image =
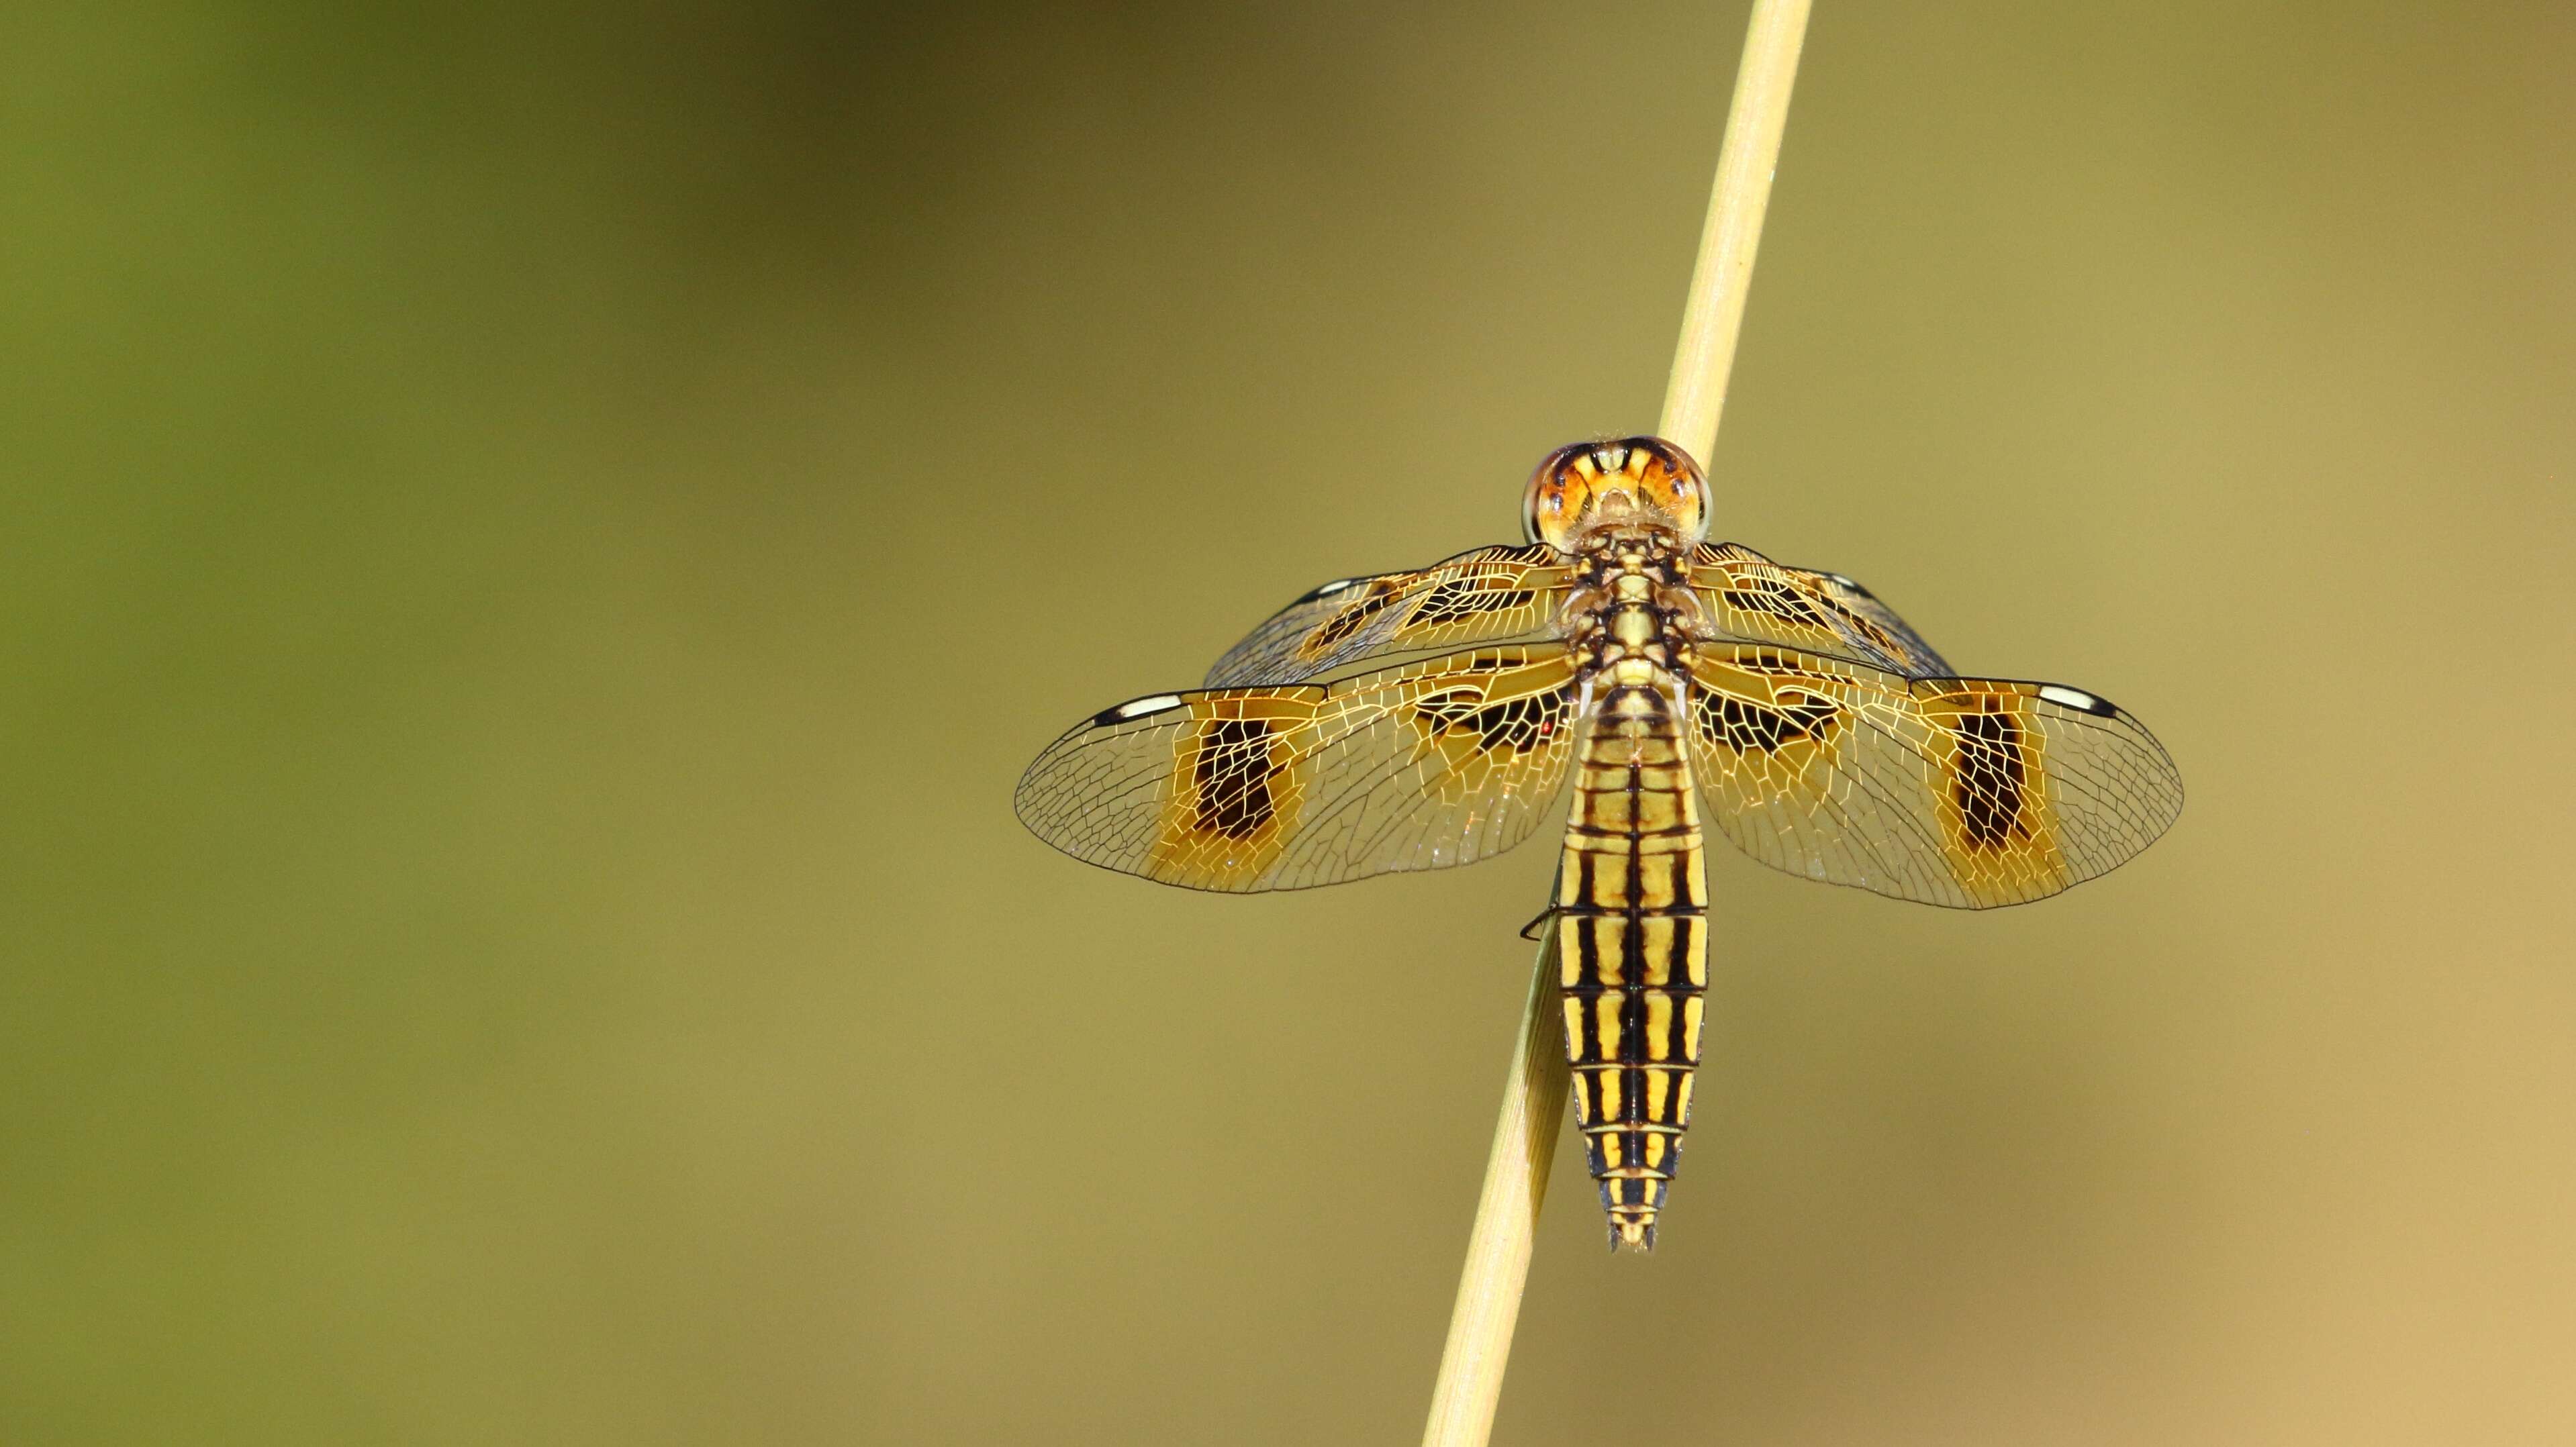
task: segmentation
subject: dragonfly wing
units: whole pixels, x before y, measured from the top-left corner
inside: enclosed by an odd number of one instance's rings
[[[1184,887],[1233,892],[1312,887],[1389,872],[1449,867],[1487,858],[1525,840],[1561,794],[1576,724],[1573,664],[1561,647],[1498,647],[1378,670],[1329,684],[1217,688],[1154,696],[1107,709],[1047,747],[1022,778],[1015,799],[1018,814],[1041,839],[1087,862]]]
[[[2104,873],[2144,850],[2178,817],[2183,797],[2179,774],[2161,746],[2137,719],[2097,696],[2062,685],[1950,677],[1911,679],[1863,665],[1766,645],[1705,646],[1693,660],[1690,736],[1695,777],[1709,822],[1756,860],[1802,877],[1866,888],[1892,897],[1963,908],[1985,908],[2037,900]]]
[[[1702,613],[1694,634],[1714,641],[1770,643],[1826,656],[1848,658],[1909,678],[1949,677],[1956,671],[1902,618],[1860,584],[1840,574],[1779,565],[1738,543],[1703,544],[1692,553],[1692,589]]]
[[[1428,568],[1335,581],[1313,590],[1268,619],[1217,661],[1203,682],[1206,688],[1305,682],[1371,657],[1500,641],[1546,632],[1564,600],[1571,574],[1559,554],[1545,545],[1476,548]]]

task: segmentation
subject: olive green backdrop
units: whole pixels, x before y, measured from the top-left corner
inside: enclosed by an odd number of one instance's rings
[[[849,10],[781,4],[458,10],[213,4],[11,9],[0,42],[0,1439],[29,1443],[1407,1443],[1419,1432],[1551,861],[1541,844],[1480,868],[1249,900],[1189,895],[1078,866],[1009,815],[1014,777],[1059,728],[1113,701],[1187,682],[1258,617],[1316,582],[1514,538],[1521,478],[1549,445],[1653,422],[1744,19],[1741,5]],[[1821,3],[1810,37],[1714,476],[1721,535],[1866,580],[1967,668],[2100,689],[2160,732],[2192,791],[2176,830],[2124,871],[2038,908],[1956,915],[1715,862],[1723,926],[1702,1106],[1656,1256],[1613,1260],[1570,1151],[1547,1207],[1498,1442],[2559,1444],[2576,1434],[2576,776],[2568,564],[2576,533],[2576,12],[2563,5]]]

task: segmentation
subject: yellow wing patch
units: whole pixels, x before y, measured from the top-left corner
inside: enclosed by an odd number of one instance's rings
[[[1255,879],[1275,863],[1302,814],[1316,701],[1291,694],[1247,692],[1208,694],[1185,704],[1188,726],[1174,730],[1175,759],[1164,789],[1161,816],[1143,871],[1149,877],[1222,889],[1227,881]]]
[[[1042,839],[1088,862],[1187,887],[1233,892],[1306,887],[1394,871],[1448,867],[1489,857],[1525,839],[1562,790],[1574,733],[1573,664],[1560,648],[1480,649],[1321,685],[1202,690],[1138,700],[1103,712],[1050,745],[1021,780],[1015,801],[1019,814]]]
[[[2060,892],[2076,881],[2063,852],[2059,802],[2050,787],[2045,722],[2033,715],[2034,694],[2012,688],[1963,683],[1953,690],[1913,700],[1928,726],[1928,749],[1936,770],[1937,816],[1943,848],[1953,874],[1973,905],[1980,907],[2019,902]]]

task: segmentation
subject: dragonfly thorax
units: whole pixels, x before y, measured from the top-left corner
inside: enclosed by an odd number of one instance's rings
[[[1679,670],[1686,668],[1692,653],[1684,622],[1692,606],[1680,551],[1669,533],[1654,531],[1638,535],[1602,530],[1583,538],[1574,571],[1579,584],[1570,598],[1565,628],[1578,678],[1588,687],[1597,684],[1614,689],[1646,688],[1676,700],[1683,694]]]

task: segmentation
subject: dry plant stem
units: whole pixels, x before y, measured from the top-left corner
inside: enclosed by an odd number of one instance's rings
[[[1659,426],[1659,435],[1678,444],[1706,469],[1710,464],[1808,17],[1809,0],[1755,0]]]
[[[1426,1447],[1484,1443],[1490,1431],[1570,1081],[1558,1012],[1550,1006],[1557,982],[1557,930],[1546,928],[1513,1056],[1425,1436]]]
[[[1490,1435],[1567,1091],[1568,1075],[1553,998],[1556,982],[1556,931],[1548,929],[1537,958],[1426,1429],[1424,1447],[1484,1447]],[[1809,10],[1808,0],[1755,0],[1659,429],[1705,467],[1711,456]]]

